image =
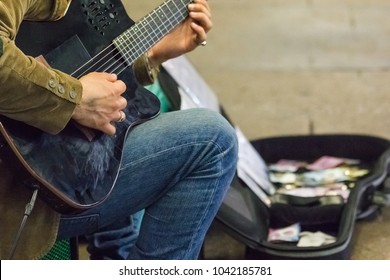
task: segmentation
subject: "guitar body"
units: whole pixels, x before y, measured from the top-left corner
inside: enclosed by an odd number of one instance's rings
[[[158,115],[160,106],[159,100],[151,93],[136,83],[131,68],[111,43],[114,39],[134,24],[127,14],[120,0],[106,0],[102,1],[84,0],[73,0],[65,17],[57,22],[24,22],[21,27],[15,43],[27,54],[35,57],[42,55],[51,67],[61,70],[76,77],[88,72],[99,71],[103,68],[92,68],[100,63],[101,57],[100,53],[104,53],[104,58],[109,57],[109,61],[123,66],[118,73],[120,79],[126,83],[127,91],[122,95],[128,100],[128,107],[124,110],[127,119],[123,122],[116,123],[117,133],[113,137],[97,132],[94,138],[89,139],[71,122],[58,135],[51,135],[17,121],[0,116],[0,132],[8,147],[7,157],[13,153],[15,169],[22,167],[33,180],[33,185],[39,185],[41,197],[45,200],[56,210],[62,213],[79,212],[98,205],[108,197],[116,181],[121,162],[123,142],[131,127],[146,121]],[[104,69],[115,74],[115,69]],[[30,183],[31,179],[25,179]]]

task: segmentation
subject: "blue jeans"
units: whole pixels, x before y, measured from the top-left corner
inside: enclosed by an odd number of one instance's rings
[[[236,169],[238,147],[234,128],[219,114],[207,109],[198,109],[164,113],[154,119],[135,127],[130,133],[125,143],[121,168],[117,182],[110,197],[101,205],[77,215],[62,215],[58,238],[63,238],[86,234],[88,242],[88,249],[92,259],[197,259],[206,233],[222,202]]]

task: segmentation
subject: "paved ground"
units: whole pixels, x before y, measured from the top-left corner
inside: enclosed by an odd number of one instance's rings
[[[214,27],[208,38],[208,44],[188,56],[198,70],[217,95],[221,103],[232,119],[242,130],[249,139],[290,134],[327,133],[358,133],[374,135],[390,139],[390,112],[389,108],[390,70],[390,2],[383,0],[236,0],[210,1],[214,19]],[[390,212],[387,208],[381,215],[371,222],[357,223],[357,239],[353,259],[390,259]],[[211,251],[215,252],[219,258],[239,258],[242,245],[227,237],[212,240],[215,246]],[[129,1],[126,5],[133,19],[138,19],[159,4],[161,0]],[[216,249],[220,247],[225,249],[221,252]],[[218,232],[219,237],[225,233]]]

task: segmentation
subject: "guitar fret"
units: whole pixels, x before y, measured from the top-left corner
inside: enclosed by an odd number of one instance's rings
[[[167,6],[163,4],[156,14],[156,17],[153,17],[150,15],[144,18],[140,23],[141,23],[141,28],[138,30],[140,31],[139,36],[139,41],[141,45],[144,44],[144,48],[147,49],[152,44],[150,43],[156,41],[156,39],[161,37],[165,32],[167,32],[166,26],[166,22],[169,17],[167,17],[168,15],[168,10],[164,9]],[[159,19],[160,25],[154,25],[158,28],[153,29],[150,23],[154,21],[155,18]]]
[[[117,48],[124,57],[129,66],[139,57],[175,27],[179,23],[185,19],[188,14],[187,6],[192,0],[167,0],[148,15],[143,18],[129,29],[115,39],[114,43]]]
[[[158,34],[157,31],[159,27],[162,23],[158,17],[155,11],[152,14],[151,19],[152,17],[152,19],[149,24],[151,32],[153,35],[158,36],[159,32]],[[155,15],[153,18],[154,13]],[[156,18],[157,16],[157,20]]]
[[[144,20],[140,22],[140,26],[139,31],[140,31],[137,38],[138,40],[138,45],[140,50],[145,49],[147,48],[148,40],[147,34],[148,30],[147,29],[148,25],[146,20],[148,19],[146,17]]]

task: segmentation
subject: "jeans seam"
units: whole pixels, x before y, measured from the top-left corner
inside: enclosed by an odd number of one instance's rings
[[[209,200],[206,209],[210,209],[210,205],[214,199],[217,192],[217,187],[219,184],[220,179],[223,172],[222,167],[223,166],[221,162],[222,161],[218,161],[218,170],[219,168],[218,174],[218,178],[215,182],[212,195]],[[193,251],[193,246],[195,242],[195,235],[193,235],[189,244],[188,248],[186,252],[186,255]],[[223,152],[222,148],[219,146],[217,142],[211,141],[209,142],[216,146],[219,152],[219,155],[222,155],[223,158],[225,158],[227,151]],[[195,232],[199,232],[201,226],[204,222],[206,217],[206,211],[204,211],[201,219],[200,219]]]

